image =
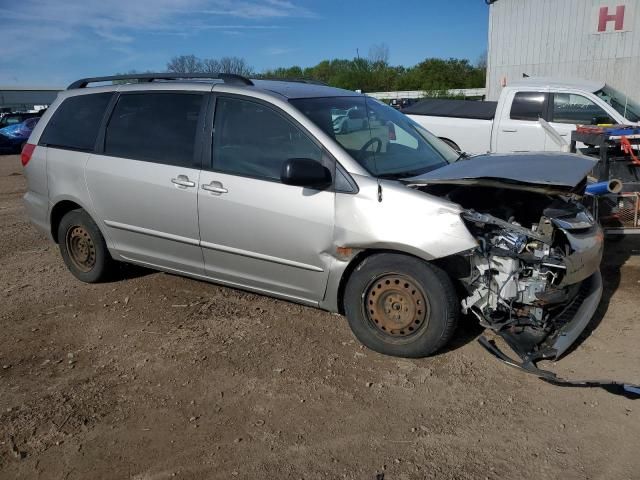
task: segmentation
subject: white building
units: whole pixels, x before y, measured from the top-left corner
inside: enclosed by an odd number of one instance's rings
[[[640,102],[640,0],[494,0],[490,7],[489,36],[487,62],[487,99],[494,100],[499,96],[502,86],[525,75],[566,78],[575,78],[604,81]]]

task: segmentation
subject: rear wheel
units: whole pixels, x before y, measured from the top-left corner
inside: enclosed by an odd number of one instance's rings
[[[346,286],[344,302],[346,315],[354,335],[366,346],[379,353],[403,357],[424,357],[432,354],[441,348],[452,338],[457,322],[459,309],[454,287],[447,274],[438,268],[422,260],[402,254],[377,254],[365,259],[353,272]]]
[[[67,267],[75,277],[84,282],[94,283],[106,280],[112,271],[113,261],[108,251],[104,238],[92,218],[83,209],[76,209],[65,214],[58,227],[58,238],[61,254]]]

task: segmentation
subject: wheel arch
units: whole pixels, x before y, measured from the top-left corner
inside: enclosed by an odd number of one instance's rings
[[[61,199],[55,203],[50,212],[49,219],[50,228],[52,237],[57,244],[59,242],[58,235],[58,228],[62,219],[68,212],[79,209],[82,209],[86,211],[88,215],[91,215],[85,207],[75,199],[66,199]]]
[[[447,275],[454,280],[450,273],[443,265],[440,261],[442,259],[428,259],[416,255],[410,252],[397,249],[385,248],[370,248],[358,252],[348,263],[342,272],[338,285],[336,294],[337,312],[344,315],[344,297],[346,286],[351,276],[357,267],[363,263],[368,258],[377,254],[389,254],[402,255],[413,258],[417,261],[426,262],[430,262],[444,270]]]

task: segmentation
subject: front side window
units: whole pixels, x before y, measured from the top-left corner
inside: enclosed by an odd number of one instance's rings
[[[608,123],[609,116],[604,110],[589,99],[581,95],[566,93],[554,93],[553,96],[552,122],[568,124],[575,124],[588,125],[600,123]]]
[[[544,112],[547,94],[542,92],[517,92],[514,97],[511,108],[510,115],[510,119],[515,120],[534,121],[538,121],[539,118],[544,118]]]
[[[406,178],[418,175],[443,166],[456,160],[459,155],[452,149],[400,112],[370,97],[344,97],[303,98],[289,100],[293,105],[328,135],[337,141],[344,150],[374,176],[393,178]]]
[[[259,103],[233,98],[222,97],[217,100],[214,127],[213,169],[220,172],[276,181],[280,181],[283,163],[289,158],[306,158],[322,162],[322,151],[302,130],[271,108]]]
[[[93,151],[101,122],[108,104],[113,96],[112,92],[81,95],[66,98],[57,109],[48,123],[40,139],[40,145],[84,151]]]
[[[196,163],[194,157],[195,142],[199,121],[203,112],[204,96],[197,93],[182,93],[146,92],[121,95],[109,121],[105,136],[105,154],[109,155],[184,167],[194,167]]]

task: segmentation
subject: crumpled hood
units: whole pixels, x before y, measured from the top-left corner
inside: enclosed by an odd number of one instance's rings
[[[551,187],[555,189],[569,190],[577,186],[596,165],[597,160],[583,155],[564,153],[536,153],[488,154],[475,156],[465,160],[461,159],[457,162],[421,175],[402,180],[410,185],[447,184],[482,184],[483,182],[513,184],[523,184],[540,187]]]

